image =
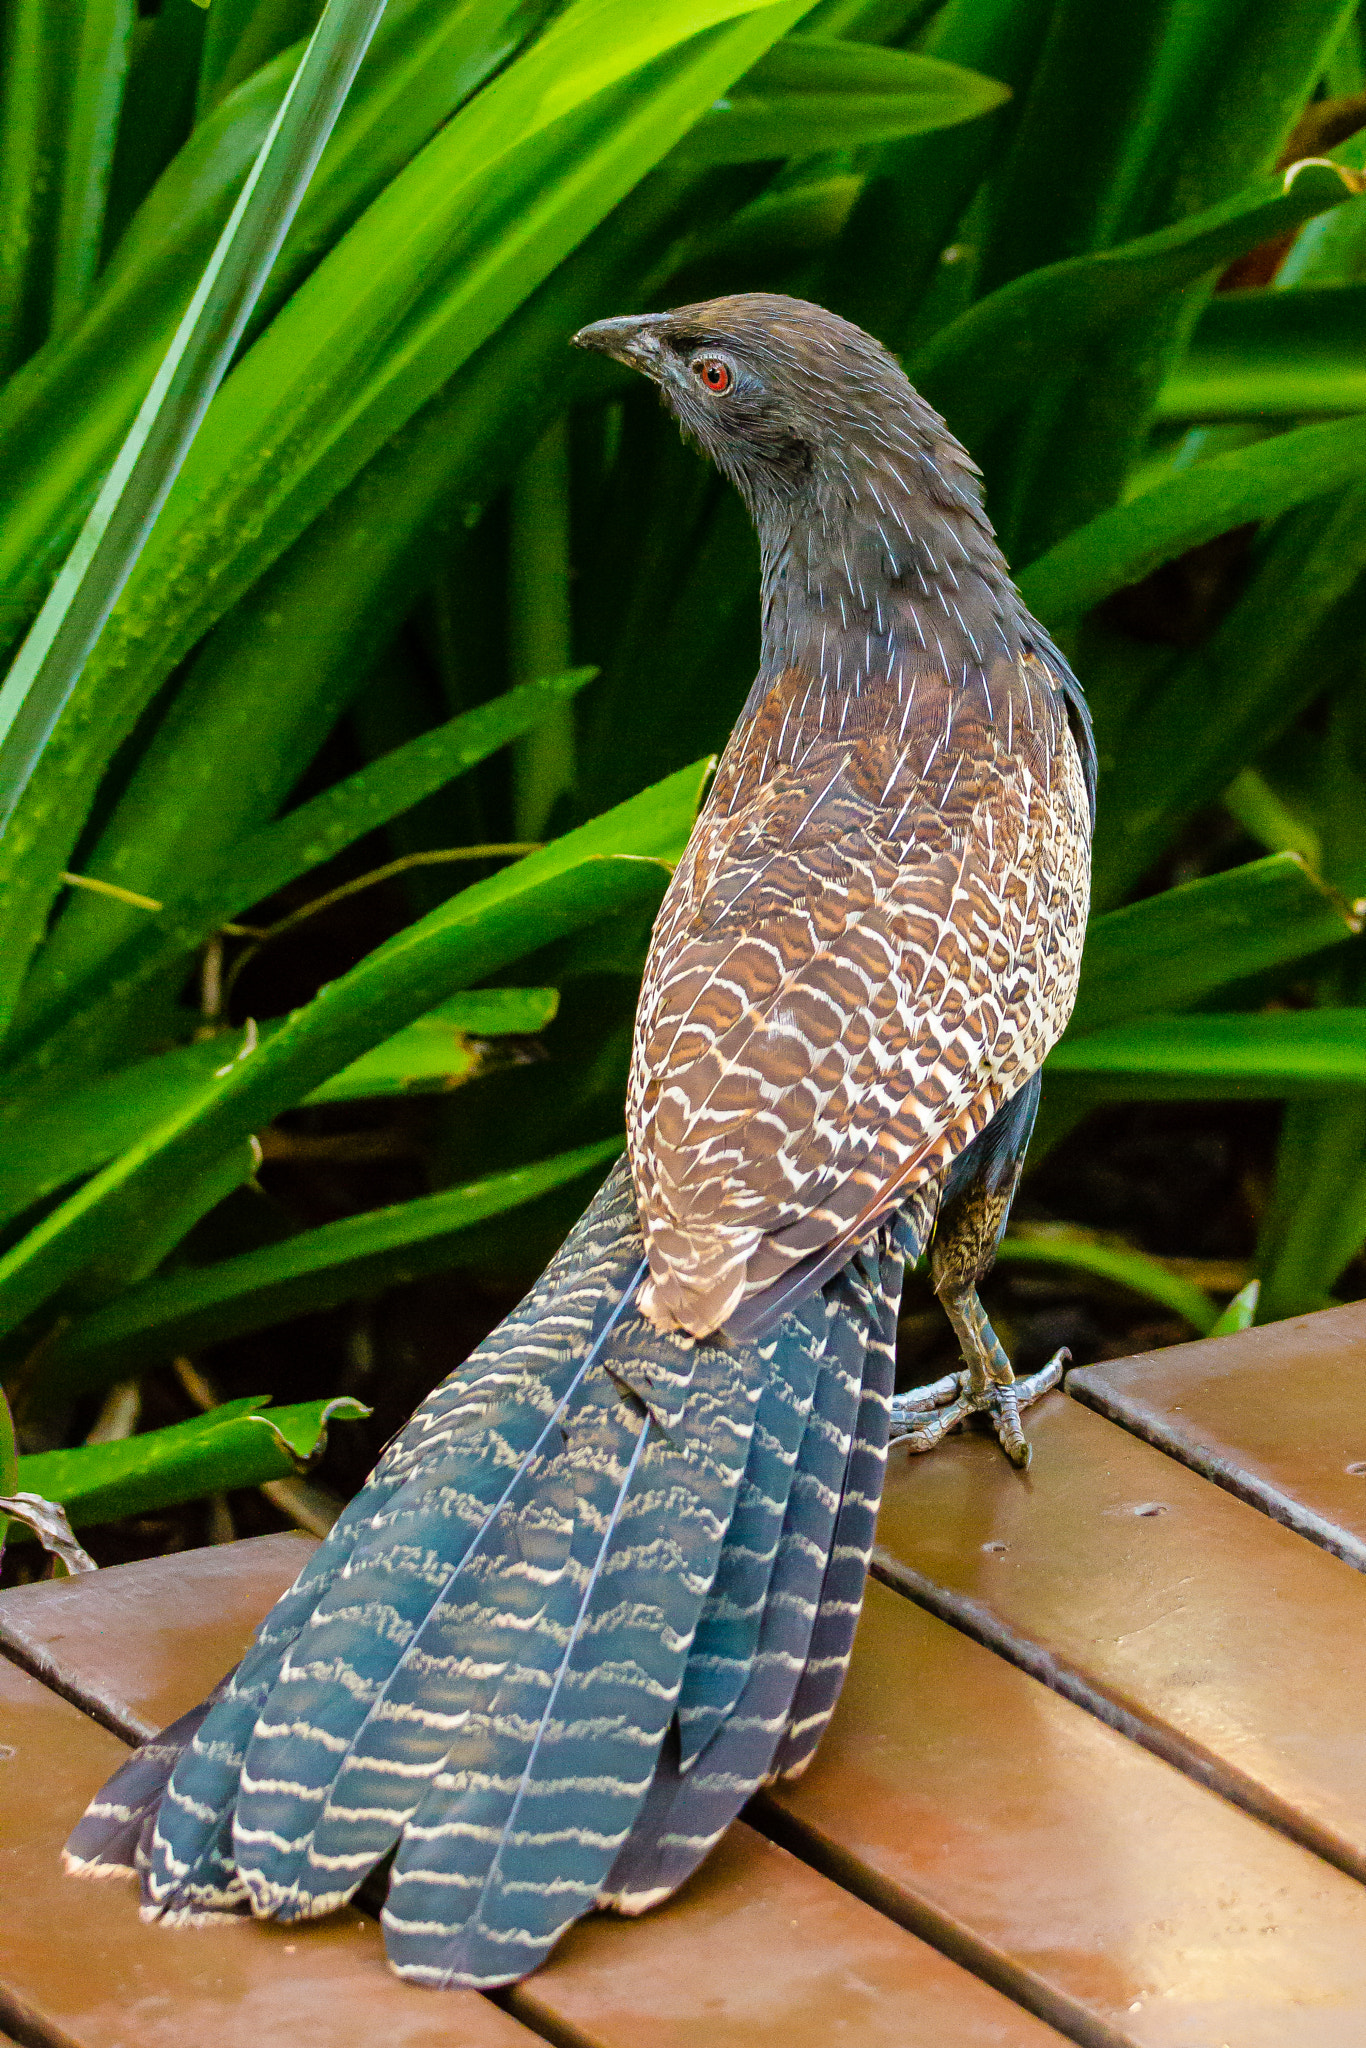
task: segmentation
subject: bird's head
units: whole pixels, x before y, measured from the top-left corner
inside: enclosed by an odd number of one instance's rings
[[[758,529],[762,567],[762,681],[796,666],[859,699],[865,677],[889,677],[933,654],[945,672],[966,673],[1017,647],[1019,604],[983,507],[980,473],[934,409],[915,392],[899,364],[871,335],[817,305],[785,296],[754,292],[657,313],[606,319],[583,329],[573,340],[647,375],[684,428],[738,488]]]
[[[661,313],[606,319],[584,328],[574,338],[575,345],[606,354],[651,378],[680,423],[739,489],[757,517],[785,510],[847,471],[849,451],[917,401],[899,365],[868,334],[814,304],[775,294],[753,293],[714,300]]]

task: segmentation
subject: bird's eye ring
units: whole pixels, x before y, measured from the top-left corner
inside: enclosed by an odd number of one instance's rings
[[[714,395],[722,395],[731,389],[734,380],[731,369],[725,361],[716,357],[705,356],[697,359],[693,367],[706,389]]]

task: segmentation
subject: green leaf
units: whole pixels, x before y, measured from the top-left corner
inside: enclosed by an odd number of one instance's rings
[[[567,668],[572,659],[570,446],[567,421],[562,417],[527,455],[513,480],[509,504],[509,666],[514,678],[525,679]],[[575,729],[573,712],[567,703],[524,738],[513,754],[513,820],[518,836],[529,839],[543,836],[557,799],[573,789],[575,781]]]
[[[200,879],[186,870],[194,833],[156,840],[124,807],[85,869],[96,878],[160,898],[169,882],[180,885],[157,918],[155,935],[147,930],[148,913],[121,907],[97,896],[70,904],[36,967],[15,1033],[48,1029],[89,995],[107,998],[107,965],[124,939],[166,961],[182,958],[225,923],[397,817],[513,740],[556,717],[597,671],[583,668],[512,689],[388,753],[234,845],[230,855]],[[178,853],[179,868],[165,864]]]
[[[0,390],[0,512],[0,649],[9,650],[38,608],[144,400],[288,87],[300,50],[256,78],[180,150],[126,232],[74,328],[49,340]],[[158,36],[193,10],[186,0],[169,0],[158,17]]]
[[[214,633],[199,654],[109,824],[112,845],[136,847],[139,869],[166,861],[171,877],[232,857],[286,798],[382,644],[412,606],[412,594],[446,556],[445,525],[474,494],[494,489],[558,405],[578,395],[595,366],[591,357],[565,349],[564,338],[607,301],[676,234],[693,188],[689,181],[657,174],[584,245],[397,439],[387,447]],[[112,953],[93,944],[97,928],[87,924],[88,945],[72,964],[72,989],[56,992],[41,957],[7,1051],[23,1067],[12,1072],[12,1095],[43,1076],[79,1085],[89,1072],[124,1063],[149,1046],[148,1029],[177,1001],[197,945],[215,922],[243,904],[206,906],[210,922],[180,935],[163,920],[135,931]],[[37,1018],[40,984],[60,999],[61,1013]],[[251,763],[251,774],[223,776],[225,758]]]
[[[18,1484],[18,1454],[12,1415],[4,1391],[0,1388],[0,1494],[9,1495],[14,1493]],[[3,1541],[3,1528],[0,1526],[0,1541]]]
[[[1112,1099],[1231,1099],[1274,1098],[1353,1085],[1366,1088],[1366,1022],[1359,1008],[1322,1009],[1260,1013],[1207,1013],[1115,1025],[1062,1041],[1049,1058],[1048,1073],[1103,1083],[1103,1095]]]
[[[1366,202],[1360,201],[1307,224],[1300,231],[1275,276],[1276,289],[1324,288],[1357,285],[1366,279]]]
[[[194,125],[195,94],[206,22],[206,13],[191,0],[165,0],[154,17],[138,14],[106,205],[105,253],[116,248],[131,218],[163,170],[186,141]]]
[[[1259,1320],[1273,1321],[1329,1305],[1329,1290],[1366,1241],[1366,1091],[1359,1086],[1350,1090],[1291,1098],[1285,1105],[1277,1150],[1275,1180],[1262,1222],[1256,1256],[1263,1283]],[[1353,1013],[1361,1030],[1366,1018],[1360,1008]]]
[[[477,1070],[479,1055],[470,1039],[539,1033],[554,1019],[560,999],[555,989],[494,988],[456,995],[355,1061],[310,1093],[304,1105],[398,1095],[452,1087]]]
[[[1366,904],[1348,905],[1311,872],[1300,856],[1286,853],[1184,884],[1093,918],[1088,930],[1078,997],[1069,1028],[1069,1039],[1123,1020],[1192,1005],[1220,987],[1342,942],[1361,931]]]
[[[1175,12],[1161,70],[1177,80],[1147,163],[1143,165],[1139,200],[1149,219],[1190,212],[1223,198],[1279,160],[1354,10],[1354,0],[1248,0],[1235,12],[1214,1]],[[1355,137],[1338,154],[1354,158]]]
[[[0,1222],[8,1221],[32,1204],[97,1168],[136,1142],[140,1134],[195,1102],[220,1071],[282,1027],[272,1023],[227,1032],[206,1041],[179,1047],[105,1076],[15,1119],[0,1156]],[[559,1002],[555,989],[496,988],[456,995],[344,1068],[305,1097],[300,1107],[453,1087],[478,1071],[482,1056],[471,1040],[540,1032],[553,1019]]]
[[[208,1085],[196,1100],[157,1126],[65,1201],[0,1260],[0,1327],[12,1327],[79,1274],[86,1295],[112,1291],[138,1263],[142,1246],[186,1182],[215,1165],[231,1148],[378,1043],[464,986],[485,979],[514,959],[627,904],[659,893],[662,865],[682,852],[709,763],[695,764],[487,881],[475,884],[371,953]]]
[[[324,1225],[258,1251],[147,1282],[67,1328],[56,1339],[43,1367],[66,1392],[106,1385],[134,1367],[274,1324],[289,1317],[327,1308],[451,1266],[458,1261],[462,1236],[474,1225],[592,1173],[615,1157],[624,1142],[618,1138],[582,1146],[551,1158],[432,1195]]]
[[[1014,96],[994,117],[880,149],[867,169],[865,188],[838,246],[812,283],[811,296],[836,307],[900,351],[911,332],[921,335],[944,323],[936,302],[944,280],[955,281],[973,267],[956,259],[973,253],[985,183],[1004,160],[1024,109],[1055,12],[1052,0],[953,0],[938,11],[925,36],[925,52],[1007,85]],[[952,269],[940,264],[946,247],[956,252]]]
[[[0,691],[0,832],[11,817],[98,637],[133,569],[227,367],[379,18],[385,0],[328,0],[327,8],[147,398],[70,556]]]
[[[694,265],[708,276],[708,289],[718,272],[752,276],[764,268],[809,256],[831,246],[843,231],[864,187],[864,178],[845,172],[771,189],[714,226],[698,225],[668,253],[667,270],[670,275],[685,274]],[[641,296],[648,298],[655,296],[647,284]]]
[[[1064,43],[1074,86],[1083,95],[1080,197],[1056,203],[1057,184],[1072,172],[1071,113],[1064,95],[1051,96],[1034,131],[1033,177],[1020,178],[1015,161],[1004,167],[992,190],[1007,193],[1014,226],[1031,206],[1037,219],[1080,223],[1080,240],[1055,252],[1070,257],[1200,211],[1234,202],[1248,182],[1270,173],[1286,145],[1292,121],[1315,91],[1322,51],[1332,48],[1351,0],[1245,0],[1236,15],[1215,5],[1173,9],[1162,0],[1144,0],[1098,32],[1088,0],[1064,0],[1053,16],[1041,73],[1050,73],[1058,42]],[[1029,561],[1115,501],[1142,453],[1151,403],[1216,275],[1212,269],[1181,293],[1173,292],[1080,350],[1063,348],[987,460],[997,470],[996,521],[1011,559]],[[1113,82],[1093,57],[1093,40],[1106,52],[1128,42],[1130,75]],[[1136,74],[1152,85],[1129,134],[1123,117]],[[1018,238],[1027,250],[1038,247],[1038,230],[1029,224]],[[1161,38],[1143,51],[1142,31]]]
[[[703,115],[678,148],[680,162],[700,166],[796,156],[871,145],[950,127],[986,115],[1009,98],[1008,88],[935,57],[801,33],[781,41]]]
[[[12,1416],[4,1390],[0,1387],[0,1500],[13,1496],[17,1487],[18,1454]],[[9,1525],[9,1517],[0,1508],[0,1558],[2,1558]]]
[[[197,122],[228,93],[315,29],[320,9],[317,0],[211,0],[203,45],[197,99]]]
[[[44,7],[46,19],[69,22],[78,36],[67,78],[68,103],[60,180],[52,180],[57,207],[52,246],[51,327],[59,332],[77,317],[93,285],[99,265],[110,174],[126,78],[135,10],[130,0],[85,0],[84,6]]]
[[[1273,853],[1297,852],[1312,870],[1322,869],[1323,833],[1275,790],[1264,771],[1248,767],[1238,773],[1221,798],[1224,806],[1248,834]]]
[[[0,975],[13,987],[22,973],[77,828],[75,791],[129,728],[161,678],[241,592],[674,144],[702,110],[805,12],[812,0],[780,0],[753,10],[752,0],[696,0],[655,11],[630,0],[575,0],[539,41],[437,135],[324,260],[240,363],[208,417],[127,591],[114,612],[38,778],[0,846]],[[629,75],[649,63],[649,78]]]
[[[1366,285],[1334,289],[1279,291],[1253,290],[1216,294],[1204,311],[1188,349],[1158,395],[1157,417],[1163,421],[1275,420],[1351,413],[1366,410]]]
[[[1131,889],[1152,866],[1180,824],[1205,804],[1218,800],[1240,769],[1263,757],[1309,702],[1333,689],[1355,684],[1354,652],[1366,622],[1366,468],[1360,481],[1336,495],[1303,506],[1280,519],[1252,555],[1252,572],[1237,603],[1195,650],[1153,671],[1117,734],[1110,739],[1093,853],[1092,901],[1106,907]],[[1305,432],[1351,433],[1366,427],[1363,420]]]
[[[122,97],[134,11],[129,0],[13,0],[0,23],[0,376],[7,375],[42,342],[50,328],[68,324],[79,307],[97,268],[115,131]]]
[[[1261,1288],[1260,1280],[1254,1278],[1235,1294],[1217,1318],[1206,1334],[1211,1337],[1219,1337],[1243,1331],[1250,1327],[1255,1319]]]
[[[130,1285],[150,1276],[188,1235],[210,1212],[253,1179],[262,1160],[262,1149],[253,1134],[229,1142],[216,1156],[205,1159],[196,1174],[188,1175],[160,1209],[158,1215],[122,1264],[122,1279]]]
[[[1140,580],[1164,562],[1198,544],[1248,522],[1268,519],[1366,477],[1366,419],[1305,427],[1195,464],[1081,527],[1026,568],[1018,581],[1027,604],[1052,626],[1063,626],[1114,592]]]
[[[348,1396],[270,1410],[268,1396],[237,1400],[178,1424],[112,1442],[38,1454],[19,1460],[20,1485],[63,1505],[74,1527],[107,1522],[295,1474],[323,1453],[330,1422],[367,1417],[372,1410]]]
[[[1210,1334],[1217,1313],[1205,1292],[1165,1267],[1158,1261],[1133,1249],[1095,1241],[1082,1232],[1066,1225],[1032,1225],[1026,1231],[1017,1228],[1009,1232],[998,1249],[998,1261],[1007,1264],[1062,1267],[1086,1272],[1157,1302],[1179,1314],[1202,1335]]]
[[[1143,150],[1146,106],[1154,75],[1175,44],[1171,9],[1165,0],[1129,0],[1126,6],[1099,14],[1089,0],[1057,0],[1006,164],[987,190],[977,291],[988,295],[1018,276],[1119,240],[1127,232],[1121,224],[1132,159]]]
[[[37,604],[119,446],[167,349],[303,54],[301,42],[255,73],[203,121],[166,170],[120,241],[76,330],[49,343],[0,394],[0,646],[6,646]],[[248,336],[279,309],[336,239],[439,127],[537,28],[549,0],[391,0],[248,325]],[[173,16],[182,0],[168,0],[158,22]]]
[[[971,449],[980,445],[991,427],[1024,400],[1033,385],[1081,349],[1250,248],[1349,198],[1349,188],[1340,172],[1325,165],[1311,165],[1285,190],[1281,178],[1266,179],[1235,197],[1177,224],[1115,248],[1075,257],[1026,274],[988,296],[941,330],[907,365],[913,382],[928,396]]]

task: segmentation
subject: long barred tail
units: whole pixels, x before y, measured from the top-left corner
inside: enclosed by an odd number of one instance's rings
[[[619,1856],[598,1903],[629,1914],[642,1912],[671,1894],[703,1860],[758,1785],[804,1770],[819,1742],[841,1691],[861,1604],[882,1487],[895,1369],[895,1335],[905,1264],[917,1256],[934,1209],[915,1207],[904,1213],[825,1290],[843,1302],[836,1335],[820,1364],[807,1421],[786,1484],[763,1440],[768,1392],[760,1406],[744,1489],[756,1495],[765,1487],[776,1540],[762,1558],[745,1557],[751,1576],[763,1581],[749,1655],[738,1688],[730,1664],[686,1677],[700,1690],[707,1681],[724,1697],[701,1742],[681,1712],[660,1759],[646,1805]],[[726,1600],[727,1548],[696,1639],[703,1645],[709,1619]]]
[[[760,1344],[715,1346],[655,1332],[632,1306],[644,1254],[625,1166],[617,1168],[527,1299],[418,1410],[213,1699],[127,1761],[71,1836],[68,1866],[90,1876],[136,1866],[148,1916],[186,1919],[245,1911],[290,1920],[332,1911],[393,1853],[384,1923],[389,1956],[400,1973],[428,1983],[491,1985],[523,1977],[596,1899],[636,1911],[679,1884],[761,1781],[803,1766],[827,1722],[848,1661],[880,1486],[903,1260],[918,1251],[925,1218],[908,1212]]]

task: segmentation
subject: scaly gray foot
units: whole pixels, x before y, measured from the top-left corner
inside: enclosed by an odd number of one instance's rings
[[[973,1414],[986,1413],[1009,1460],[1021,1470],[1029,1464],[1032,1450],[1021,1426],[1020,1412],[1060,1383],[1071,1354],[1064,1346],[1035,1374],[1005,1382],[989,1380],[967,1368],[893,1398],[890,1442],[917,1454],[930,1451]]]

